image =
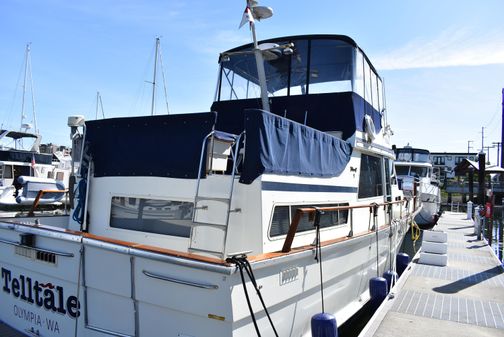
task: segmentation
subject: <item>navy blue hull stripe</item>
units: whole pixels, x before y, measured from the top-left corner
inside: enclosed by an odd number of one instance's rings
[[[283,191],[306,192],[329,192],[352,193],[357,193],[357,187],[341,186],[315,185],[299,184],[287,183],[262,181],[262,191]]]

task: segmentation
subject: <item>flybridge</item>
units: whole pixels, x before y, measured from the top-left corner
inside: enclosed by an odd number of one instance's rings
[[[76,318],[80,316],[80,303],[76,296],[69,296],[65,299],[64,288],[61,286],[54,285],[51,283],[42,283],[37,280],[32,280],[31,277],[21,274],[17,277],[13,276],[11,270],[1,267],[1,275],[3,287],[2,291],[8,294],[12,294],[12,296],[25,302],[50,311],[64,315],[67,314],[72,318]]]

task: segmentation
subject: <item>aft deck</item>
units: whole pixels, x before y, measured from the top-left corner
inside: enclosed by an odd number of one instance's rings
[[[393,298],[388,297],[359,336],[363,337],[400,336],[420,337],[431,336],[504,336],[504,278],[503,269],[500,262],[487,242],[476,238],[472,220],[466,220],[466,214],[447,212],[441,217],[435,229],[448,232],[448,265],[444,267],[418,264],[416,258],[393,290]]]

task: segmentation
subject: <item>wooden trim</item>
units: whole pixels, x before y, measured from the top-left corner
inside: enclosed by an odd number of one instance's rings
[[[151,252],[166,255],[213,264],[225,266],[231,266],[233,265],[221,259],[209,257],[197,254],[185,252],[132,242],[119,240],[108,237],[77,231],[66,229],[62,229],[52,226],[40,224],[21,223],[16,221],[4,221],[18,225],[30,227],[57,232],[70,234],[86,238],[127,247]],[[306,245],[301,247],[291,248],[287,251],[281,250],[281,251],[266,253],[250,256],[248,258],[250,262],[257,262],[289,255],[305,251],[314,249],[314,245]],[[323,247],[359,238],[377,232],[372,230],[368,230],[357,234],[351,237],[344,236],[320,242]],[[320,210],[341,210],[360,208],[367,208],[374,207],[374,205],[360,205],[356,206],[320,207]],[[293,223],[297,219],[298,224],[301,217],[304,212],[316,212],[315,208],[299,208],[293,220]],[[378,228],[378,231],[385,230],[391,226],[387,224]],[[380,206],[391,204],[402,203],[403,201],[398,202],[393,202],[377,205]],[[291,242],[292,245],[293,237],[292,237]]]

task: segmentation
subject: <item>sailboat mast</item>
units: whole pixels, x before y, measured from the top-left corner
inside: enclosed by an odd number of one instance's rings
[[[99,119],[98,118],[98,113],[99,103],[99,99],[100,95],[98,90],[97,92],[96,97],[96,103],[95,116],[95,120]]]
[[[28,60],[30,48],[30,44],[29,42],[26,46],[25,52],[24,73],[23,83],[22,90],[22,95],[21,112],[21,116],[20,131],[22,131],[24,119],[25,119],[25,115],[24,111],[25,105],[26,85],[27,74],[28,68]]]
[[[155,103],[155,97],[156,81],[157,65],[158,55],[158,51],[160,42],[160,38],[158,36],[156,39],[155,53],[154,68],[154,69],[152,85],[153,85],[152,95],[151,110],[151,116],[154,115]]]
[[[36,134],[38,134],[38,129],[35,108],[34,90],[32,72],[30,50],[31,52],[31,43],[27,43],[25,51],[24,74],[22,90],[21,116],[20,132],[24,126],[28,129],[24,123],[26,117],[25,112],[25,104],[27,83],[29,79],[29,83],[31,91],[31,98],[33,118],[34,129]]]
[[[29,52],[28,57],[28,67],[29,71],[28,72],[30,80],[31,93],[32,109],[33,118],[33,122],[35,133],[36,134],[40,133],[39,132],[37,124],[36,111],[35,107],[34,90],[33,80],[32,71],[31,55]]]

